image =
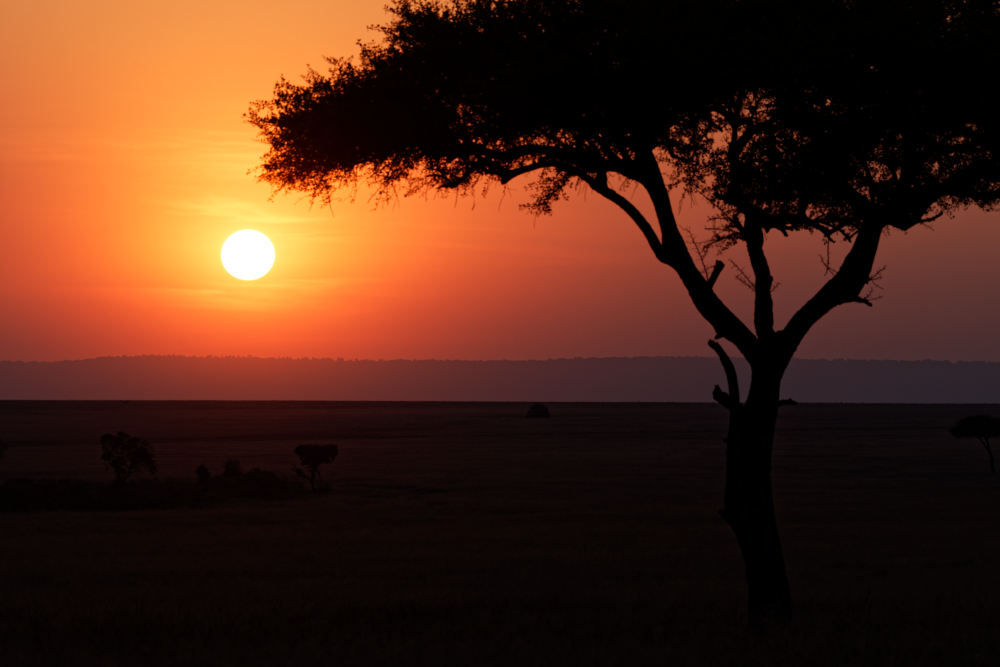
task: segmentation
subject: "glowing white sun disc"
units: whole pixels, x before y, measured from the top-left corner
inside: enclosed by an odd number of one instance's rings
[[[221,254],[221,260],[226,271],[236,278],[247,281],[259,279],[270,271],[275,261],[275,249],[269,238],[258,230],[244,229],[234,233],[227,238],[222,247]]]

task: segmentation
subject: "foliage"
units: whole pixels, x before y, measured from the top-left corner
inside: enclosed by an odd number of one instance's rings
[[[951,435],[958,438],[966,438],[970,437],[981,438],[990,438],[1000,436],[1000,419],[986,415],[975,415],[960,419],[950,430]]]
[[[870,211],[892,209],[884,224],[905,229],[964,204],[994,204],[999,166],[987,158],[996,145],[994,112],[980,90],[988,64],[997,62],[995,3],[950,1],[857,3],[829,0],[807,3],[722,0],[613,2],[609,0],[459,0],[448,2],[398,0],[390,6],[391,22],[378,28],[381,40],[363,44],[359,59],[331,59],[328,74],[310,71],[302,85],[280,80],[271,100],[255,102],[247,117],[270,147],[260,175],[278,188],[300,189],[320,198],[367,177],[387,195],[425,188],[465,188],[538,170],[531,207],[544,213],[575,182],[601,186],[612,173],[641,183],[648,178],[653,155],[670,171],[670,184],[704,196],[719,209],[719,240],[737,241],[746,215],[758,216],[764,230],[808,229],[851,238]]]
[[[101,457],[108,469],[112,470],[115,476],[116,485],[124,485],[128,479],[136,472],[144,469],[151,475],[155,475],[157,468],[153,449],[150,443],[144,439],[130,435],[124,432],[119,432],[115,434],[107,433],[101,436],[100,440],[101,448]]]
[[[982,444],[989,456],[991,472],[995,472],[995,464],[990,442],[991,437],[1000,437],[1000,419],[986,415],[975,415],[963,418],[956,422],[950,430],[951,435],[957,438],[975,438]]]
[[[321,465],[332,463],[339,453],[337,445],[333,444],[327,445],[301,445],[295,448],[294,452],[299,458],[302,468],[296,468],[296,474],[309,481],[311,491],[328,490],[328,486],[323,482],[320,470]]]
[[[237,477],[242,474],[241,467],[241,462],[237,459],[229,459],[225,461],[222,475],[225,477]]]
[[[6,443],[4,441],[0,440],[0,458],[3,458],[5,454],[8,447]]]

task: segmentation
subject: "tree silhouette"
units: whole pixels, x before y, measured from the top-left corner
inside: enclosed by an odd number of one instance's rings
[[[577,189],[589,189],[616,205],[636,225],[657,260],[673,270],[716,337],[709,344],[723,365],[727,388],[716,387],[712,396],[729,411],[723,516],[737,536],[746,571],[751,622],[790,615],[791,600],[772,499],[771,456],[783,374],[806,333],[834,308],[851,303],[869,305],[879,241],[891,230],[909,230],[968,206],[995,207],[1000,179],[997,114],[981,91],[1000,61],[997,3],[977,0],[878,1],[635,0],[626,4],[605,0],[396,0],[377,40],[362,45],[357,59],[331,59],[328,74],[309,70],[302,84],[279,80],[272,99],[253,102],[247,117],[269,146],[258,175],[278,190],[300,190],[323,202],[366,181],[384,198],[436,189],[471,193],[530,174],[528,209],[541,214]],[[781,325],[775,321],[773,294],[776,285],[765,250],[768,235],[809,232],[846,251],[827,264],[827,281]],[[725,263],[704,264],[705,252],[745,251],[749,269],[737,276],[752,292],[752,321],[744,322],[715,290]],[[675,202],[683,195],[700,197],[712,206],[704,244],[688,244],[675,218]],[[745,395],[724,342],[745,358],[752,374]]]
[[[119,432],[115,434],[107,433],[101,436],[100,441],[102,453],[101,457],[107,467],[114,472],[116,485],[121,486],[137,471],[144,469],[153,476],[157,470],[153,449],[149,442],[144,439],[130,435],[124,432]]]
[[[983,446],[988,454],[991,473],[996,473],[995,464],[989,438],[1000,436],[1000,419],[985,415],[974,415],[959,420],[950,430],[951,435],[958,438],[976,438]]]
[[[339,453],[338,447],[334,444],[327,445],[301,445],[295,448],[294,452],[299,458],[301,464],[305,470],[296,467],[296,473],[308,481],[313,492],[327,488],[322,479],[320,467],[325,464],[332,463]]]

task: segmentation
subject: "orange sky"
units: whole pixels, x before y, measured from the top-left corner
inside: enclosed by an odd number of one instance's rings
[[[269,200],[269,189],[247,174],[265,149],[241,117],[252,99],[267,97],[279,75],[296,78],[310,65],[323,67],[323,56],[351,54],[368,25],[382,20],[384,0],[293,2],[166,2],[5,0],[0,9],[0,229],[0,359],[49,360],[123,354],[187,354],[471,359],[633,355],[708,355],[709,328],[700,321],[671,272],[656,263],[629,220],[594,196],[582,194],[543,219],[519,211],[517,188],[476,201],[416,198],[375,210],[364,198],[320,208],[295,195]],[[888,265],[877,307],[846,306],[819,325],[799,353],[804,357],[1000,360],[996,301],[998,216],[973,211],[953,220],[886,239],[879,262]],[[808,238],[768,242],[777,259],[779,319],[822,278],[818,244]],[[263,280],[245,283],[228,276],[219,262],[219,248],[229,233],[248,226],[267,233],[277,248],[276,266]],[[749,295],[725,270],[722,294],[744,313]],[[701,218],[689,205],[684,219],[696,228]]]

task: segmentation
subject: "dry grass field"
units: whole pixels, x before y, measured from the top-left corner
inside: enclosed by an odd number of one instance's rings
[[[776,493],[797,614],[790,629],[759,638],[745,632],[741,565],[735,541],[716,512],[721,502],[724,413],[718,406],[671,404],[551,404],[552,419],[524,419],[524,404],[74,402],[0,402],[0,438],[10,446],[0,465],[0,478],[111,480],[100,461],[98,439],[103,432],[123,430],[153,442],[163,478],[191,479],[201,462],[218,474],[226,458],[291,476],[298,443],[336,442],[341,454],[326,474],[333,492],[274,501],[244,500],[203,508],[133,511],[0,512],[0,664],[9,665],[765,665],[996,665],[1000,654],[1000,485],[977,442],[953,440],[946,430],[959,416],[1000,410],[995,406],[803,405],[783,408],[775,457]]]

